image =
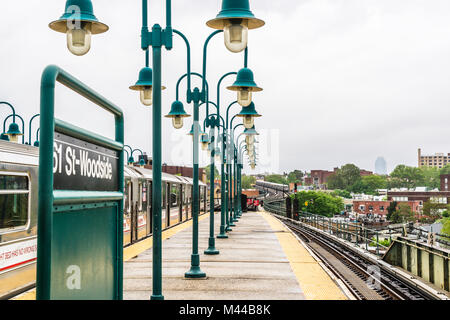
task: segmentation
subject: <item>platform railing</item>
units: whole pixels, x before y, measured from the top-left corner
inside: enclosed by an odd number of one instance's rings
[[[346,221],[341,218],[332,218],[300,211],[296,212],[291,207],[291,214],[288,213],[286,203],[287,199],[269,199],[264,201],[264,209],[269,212],[289,218],[311,226],[349,242],[365,250],[382,256],[392,242],[393,237],[411,235],[415,236],[417,240],[428,241],[430,232],[416,227],[409,223],[403,224],[399,226],[388,226],[384,229],[378,230],[365,226],[363,223]],[[434,241],[445,247],[450,248],[450,236],[443,234],[436,233]]]

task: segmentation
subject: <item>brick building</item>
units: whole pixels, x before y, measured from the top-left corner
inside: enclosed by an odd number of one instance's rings
[[[450,191],[413,191],[410,190],[406,191],[388,191],[387,195],[387,199],[390,201],[404,202],[407,201],[418,201],[422,207],[424,202],[431,201],[435,203],[446,204],[450,204]]]
[[[310,175],[304,179],[305,183],[305,185],[314,185],[319,187],[327,183],[328,179],[331,175],[335,174],[339,168],[335,167],[333,171],[319,170],[311,170]],[[371,175],[374,173],[373,172],[366,170],[361,169],[360,171],[360,175],[363,176]]]
[[[440,175],[440,190],[443,191],[450,191],[449,187],[450,183],[450,174]]]
[[[354,200],[353,203],[353,211],[359,214],[367,214],[365,215],[372,214],[381,216],[385,216],[388,212],[387,209],[392,201],[376,201],[358,200]],[[419,201],[405,201],[402,203],[406,203],[411,207],[412,212],[416,213],[420,212],[422,207]]]

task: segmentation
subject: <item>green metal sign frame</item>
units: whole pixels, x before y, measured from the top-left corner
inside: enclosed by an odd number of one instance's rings
[[[37,261],[36,296],[38,300],[69,299],[121,300],[123,296],[123,219],[124,151],[124,118],[122,110],[57,66],[51,65],[44,70],[41,81],[40,122],[41,139],[40,144],[39,173],[38,228],[38,250]],[[92,190],[88,191],[68,190],[54,190],[54,146],[55,134],[62,134],[102,148],[114,151],[118,156],[117,177],[118,181],[117,190],[113,191]],[[54,118],[56,81],[60,83],[112,114],[115,118],[115,141]]]

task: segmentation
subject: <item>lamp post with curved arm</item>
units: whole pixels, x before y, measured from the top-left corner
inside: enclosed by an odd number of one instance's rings
[[[13,120],[16,116],[17,117],[21,120],[22,124],[22,131],[20,131],[19,126],[14,121],[9,125],[9,129],[6,133],[9,137],[10,141],[14,142],[18,142],[18,136],[22,136],[22,144],[24,144],[25,140],[24,141],[25,125],[24,119],[19,115],[17,114],[11,114],[4,119],[3,126],[3,133],[5,133],[6,127],[6,123],[9,118],[13,117]]]

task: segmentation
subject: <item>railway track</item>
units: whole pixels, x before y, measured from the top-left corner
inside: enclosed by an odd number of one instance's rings
[[[359,300],[435,300],[434,296],[400,279],[387,270],[380,265],[375,265],[366,258],[344,247],[338,242],[319,235],[305,227],[302,227],[292,222],[284,221],[285,225],[304,240],[308,246],[323,262],[337,278],[341,280],[354,297]]]

